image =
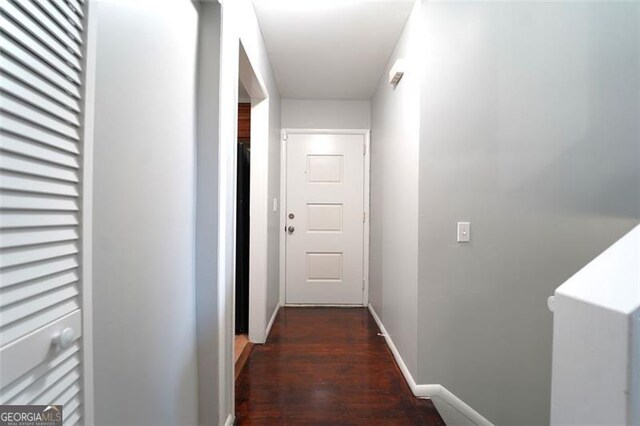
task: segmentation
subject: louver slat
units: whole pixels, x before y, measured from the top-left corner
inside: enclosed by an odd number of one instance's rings
[[[75,34],[69,33],[62,27],[38,7],[33,0],[13,0],[19,7],[27,13],[37,22],[45,28],[67,48],[71,50],[76,55],[80,57],[82,56],[80,34],[76,32]]]
[[[50,81],[54,85],[63,90],[70,95],[76,98],[80,99],[80,92],[77,85],[68,80],[62,75],[57,72],[48,64],[37,56],[33,54],[21,45],[15,43],[8,37],[0,33],[0,50],[4,52],[18,63],[22,64],[43,78]]]
[[[73,68],[73,64],[69,64],[51,51],[37,39],[16,25],[4,16],[0,14],[0,27],[14,40],[20,40],[19,44],[36,56],[43,60],[61,74],[67,77],[77,84],[80,84],[80,76],[78,70]]]
[[[63,167],[43,162],[33,160],[27,157],[4,153],[0,161],[0,170],[21,173],[26,175],[42,177],[74,183],[79,182],[79,175],[77,170]]]
[[[41,244],[45,244],[54,242],[76,240],[79,238],[77,227],[69,227],[67,228],[39,229],[5,231],[3,234],[3,238],[0,244],[0,249],[12,248],[26,246]]]
[[[15,194],[11,193],[0,193],[0,208],[6,209],[23,210],[58,211],[79,211],[79,203],[76,199],[60,197],[51,197],[41,196],[37,194],[30,195],[19,193]]]
[[[80,43],[82,43],[82,36],[80,30],[65,17],[49,0],[16,0],[20,4],[30,2],[35,3],[62,28],[62,30],[71,36]]]
[[[41,94],[59,103],[64,107],[77,113],[81,110],[77,99],[71,96],[65,91],[53,85],[35,72],[31,70],[27,67],[22,65],[8,55],[0,53],[0,70],[15,79],[20,81],[27,86],[35,90]]]
[[[79,169],[79,160],[78,156],[70,153],[64,152],[23,139],[14,135],[6,134],[0,134],[0,150],[32,159],[53,163],[57,165],[63,166],[75,169]]]
[[[27,268],[6,268],[0,271],[0,288],[21,284],[29,280],[33,280],[53,274],[74,269],[78,267],[77,257],[73,256],[68,257],[49,259],[40,262],[36,265],[31,265]]]
[[[49,114],[43,113],[39,110],[28,105],[23,102],[19,102],[9,97],[5,96],[0,107],[4,111],[8,112],[13,115],[18,117],[23,120],[59,134],[74,140],[79,140],[79,134],[77,128],[70,126],[63,122],[52,117]]]
[[[36,178],[30,176],[14,175],[7,173],[0,172],[0,178],[3,182],[3,188],[15,191],[66,196],[71,197],[76,197],[79,195],[77,185],[72,183]]]
[[[3,75],[0,75],[0,90],[4,91],[23,102],[46,112],[65,122],[74,126],[79,126],[79,121],[76,113],[70,111],[66,108],[56,103],[51,101],[45,97],[14,80]]]
[[[38,212],[34,211],[26,212],[14,212],[8,211],[6,212],[0,212],[0,229],[12,229],[36,227],[75,225],[79,224],[77,213],[73,212]]]
[[[19,22],[21,27],[28,33],[35,38],[39,40],[42,44],[63,61],[77,70],[81,69],[79,58],[67,49],[77,48],[74,43],[73,47],[69,45],[65,46],[58,40],[51,36],[49,32],[44,30],[41,23],[37,23],[28,16],[19,8],[15,6],[9,1],[0,2],[0,10],[14,21]]]
[[[60,10],[65,17],[71,22],[80,30],[84,29],[83,28],[81,17],[70,7],[66,4],[65,4],[64,0],[50,0],[54,6]]]
[[[0,112],[0,130],[32,141],[47,145],[75,154],[79,154],[79,149],[77,144],[65,138],[40,128],[33,126],[26,122],[16,119],[9,115]]]
[[[76,282],[79,278],[76,269],[59,274],[46,276],[45,278],[35,280],[20,286],[12,286],[0,290],[1,299],[0,300],[0,307],[10,305],[62,286]],[[74,243],[70,243],[59,246],[64,250],[64,254],[72,254],[77,253],[77,247]]]
[[[74,426],[78,424],[81,418],[81,408],[78,408],[72,413],[67,417],[67,415],[65,412],[65,417],[66,417],[63,422],[63,426]]]

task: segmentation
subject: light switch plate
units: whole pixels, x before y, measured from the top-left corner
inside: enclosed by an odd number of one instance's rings
[[[273,205],[272,209],[275,214],[278,210],[278,200],[277,198],[273,198]]]
[[[470,222],[458,222],[457,225],[457,242],[470,242]]]

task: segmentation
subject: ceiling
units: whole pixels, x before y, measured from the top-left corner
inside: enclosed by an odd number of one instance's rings
[[[387,62],[408,18],[414,0],[381,1],[370,0],[253,0],[256,12],[281,96],[285,98],[302,99],[344,99],[365,100],[371,98]]]

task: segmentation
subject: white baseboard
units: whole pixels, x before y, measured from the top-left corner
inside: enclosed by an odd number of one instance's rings
[[[391,351],[400,369],[412,392],[416,396],[422,396],[417,394],[417,386],[409,370],[388,333],[374,309],[370,303],[369,306],[369,310],[377,325],[381,332],[384,336],[387,344]],[[422,385],[425,386],[430,386],[428,385]],[[423,395],[425,397],[429,396]]]
[[[233,414],[229,414],[224,424],[224,426],[233,426],[235,420],[235,416]]]
[[[280,306],[281,305],[277,305],[267,326],[265,334],[265,342],[267,340],[272,327],[278,312],[279,312]]]
[[[287,307],[321,307],[344,308],[366,308],[366,306],[362,304],[302,304],[288,303],[284,305]]]
[[[369,310],[385,339],[404,377],[412,392],[416,397],[432,399],[435,406],[446,424],[458,426],[467,425],[492,426],[492,423],[440,384],[417,384],[411,374],[394,343],[371,304],[369,304]]]

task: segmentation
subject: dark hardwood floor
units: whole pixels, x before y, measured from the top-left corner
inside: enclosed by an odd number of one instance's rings
[[[374,321],[366,308],[282,308],[278,314],[266,345],[256,345],[245,367],[236,382],[236,424],[295,425],[303,424],[332,425],[391,424],[398,425],[445,425],[431,401],[415,398],[406,383]]]

